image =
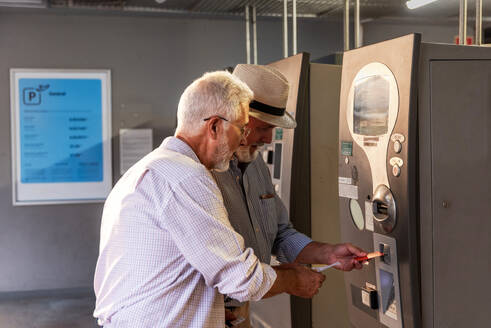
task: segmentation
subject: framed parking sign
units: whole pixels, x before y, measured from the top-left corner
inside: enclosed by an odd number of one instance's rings
[[[92,202],[104,201],[112,188],[111,141],[111,94],[109,70],[59,70],[37,69],[10,69],[11,87],[11,121],[13,205],[29,205]]]

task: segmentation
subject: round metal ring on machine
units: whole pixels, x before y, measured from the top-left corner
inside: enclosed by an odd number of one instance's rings
[[[350,208],[350,212],[352,220],[355,225],[359,230],[363,230],[364,228],[364,218],[363,213],[360,206],[359,205],[358,201],[354,199],[350,199],[350,203],[349,204]]]
[[[390,189],[386,185],[382,184],[376,188],[373,196],[372,203],[372,210],[374,218],[379,225],[385,233],[390,233],[394,228],[396,224],[396,202]]]

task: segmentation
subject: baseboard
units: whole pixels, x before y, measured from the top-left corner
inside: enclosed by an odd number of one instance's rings
[[[95,297],[94,292],[92,287],[80,287],[76,288],[54,289],[44,290],[18,291],[0,292],[0,300],[16,300],[23,299],[46,298],[56,298],[60,297],[67,298],[74,298]]]

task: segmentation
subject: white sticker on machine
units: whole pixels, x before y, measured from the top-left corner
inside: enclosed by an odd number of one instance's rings
[[[338,177],[338,182],[341,184],[349,184],[349,185],[353,184],[352,178],[344,177]]]
[[[367,306],[370,307],[371,303],[370,305],[370,296],[368,292],[362,289],[361,291],[362,295],[362,303]]]
[[[372,203],[369,201],[365,201],[365,227],[367,230],[374,231],[373,215],[372,208]]]
[[[358,187],[354,185],[352,185],[340,183],[339,186],[339,196],[342,197],[353,199],[358,199]]]
[[[391,303],[391,304],[388,309],[385,313],[388,316],[395,320],[398,320],[397,309],[397,304],[395,300]]]

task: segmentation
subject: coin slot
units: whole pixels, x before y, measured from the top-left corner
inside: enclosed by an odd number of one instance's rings
[[[382,202],[378,201],[374,201],[373,205],[374,209],[374,214],[377,218],[381,220],[386,219],[389,215],[389,206],[386,204]]]
[[[396,203],[392,194],[392,193],[388,187],[384,185],[379,185],[376,189],[373,195],[372,208],[373,216],[385,233],[388,233],[392,231],[396,223]]]

